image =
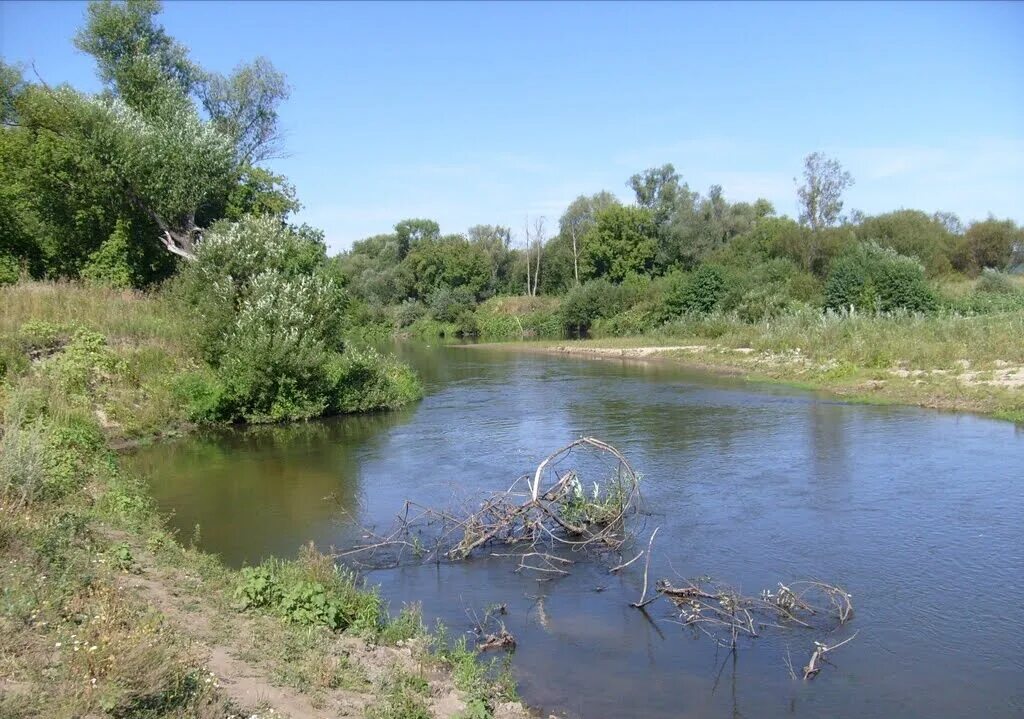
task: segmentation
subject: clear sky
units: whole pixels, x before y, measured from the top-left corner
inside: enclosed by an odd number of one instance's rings
[[[795,4],[423,3],[167,2],[161,21],[202,66],[227,72],[238,62],[263,54],[288,75],[293,92],[281,111],[289,156],[272,163],[295,183],[305,207],[299,218],[325,229],[332,248],[342,249],[363,236],[386,231],[403,217],[434,217],[446,232],[463,231],[474,223],[501,223],[521,231],[525,214],[545,214],[552,224],[573,196],[606,189],[628,200],[627,177],[647,167],[672,162],[690,186],[703,191],[716,182],[731,200],[770,199],[780,213],[795,215],[795,183],[804,155],[819,149],[840,159],[856,178],[846,205],[870,213],[903,207],[954,211],[967,220],[993,214],[1024,221],[1024,3]],[[73,2],[0,2],[0,52],[7,61],[32,62],[49,83],[68,81],[82,89],[98,89],[91,59],[76,52],[70,40],[83,18],[84,4]]]

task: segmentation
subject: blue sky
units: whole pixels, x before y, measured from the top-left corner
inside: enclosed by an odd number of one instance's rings
[[[288,75],[293,92],[281,112],[289,156],[271,164],[295,183],[304,206],[300,218],[325,229],[332,248],[345,249],[356,239],[387,230],[404,217],[432,217],[451,233],[477,223],[503,223],[520,232],[526,215],[544,214],[552,225],[572,197],[605,189],[630,200],[626,182],[632,173],[670,161],[694,189],[720,183],[731,200],[770,199],[780,214],[796,214],[794,182],[806,154],[819,149],[840,159],[856,178],[846,206],[871,213],[902,207],[954,211],[966,219],[996,215],[1024,222],[1024,3],[795,4],[594,4],[514,3],[396,4],[168,2],[161,19],[171,34],[189,46],[195,61],[225,72],[241,61],[263,54]],[[0,52],[7,61],[33,62],[48,83],[70,82],[81,89],[98,89],[91,59],[75,51],[70,41],[83,16],[84,4],[72,2],[1,2]]]

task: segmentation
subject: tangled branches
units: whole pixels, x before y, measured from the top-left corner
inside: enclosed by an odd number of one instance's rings
[[[640,499],[639,477],[622,454],[612,446],[595,438],[583,437],[552,453],[539,464],[532,476],[521,477],[506,491],[489,496],[474,509],[461,513],[449,510],[439,510],[407,502],[396,524],[386,535],[365,531],[366,542],[336,556],[372,555],[385,551],[398,552],[390,558],[397,563],[407,553],[424,560],[461,560],[484,548],[499,545],[515,545],[526,550],[518,554],[521,569],[566,574],[565,566],[572,562],[542,550],[559,548],[617,550],[627,541],[626,517],[636,509]],[[609,480],[586,487],[575,469],[559,473],[555,467],[576,450],[591,450],[613,459],[614,467]]]
[[[786,585],[779,583],[777,591],[764,590],[759,597],[747,597],[724,585],[696,582],[684,587],[675,587],[666,580],[660,580],[657,586],[658,593],[667,598],[675,605],[683,625],[700,630],[720,644],[734,647],[739,636],[758,637],[761,628],[792,626],[821,629],[823,625],[841,625],[852,619],[853,611],[850,594],[837,587],[819,582],[797,582]]]

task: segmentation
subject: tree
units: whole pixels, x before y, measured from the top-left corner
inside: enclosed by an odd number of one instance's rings
[[[426,240],[437,240],[440,236],[440,229],[438,223],[432,220],[422,219],[405,219],[395,225],[395,235],[397,239],[398,260],[402,260],[417,244]]]
[[[596,216],[603,209],[610,206],[621,204],[614,196],[606,191],[602,191],[590,196],[580,195],[568,206],[559,221],[560,235],[568,238],[568,243],[571,248],[573,267],[573,280],[575,285],[580,285],[580,259],[586,235],[592,230],[596,223]]]
[[[525,251],[527,295],[536,297],[539,284],[541,265],[541,259],[546,237],[545,218],[541,216],[534,219],[531,236],[531,228],[528,216],[526,220],[525,225],[526,242]],[[531,254],[536,254],[536,265],[531,275]]]
[[[467,238],[471,244],[480,248],[487,255],[491,269],[490,293],[495,293],[512,289],[510,284],[515,254],[511,247],[512,239],[512,233],[510,228],[502,226],[486,225],[477,225],[470,228],[467,232]]]
[[[1015,254],[1024,252],[1024,230],[1008,219],[1002,221],[990,216],[987,220],[972,223],[963,234],[968,256],[974,268],[979,269],[989,268],[1002,269],[1008,266]]]
[[[651,211],[644,207],[610,206],[598,213],[596,225],[583,252],[582,265],[584,275],[589,278],[606,278],[614,282],[621,282],[629,273],[646,274],[652,269],[657,250],[656,235],[657,230]]]
[[[230,138],[235,148],[237,161],[246,166],[280,156],[282,145],[282,137],[278,122],[277,106],[289,96],[290,91],[283,74],[276,70],[268,59],[260,56],[252,62],[238,66],[228,78],[218,73],[206,73],[198,85],[197,92],[207,113],[216,128]]]
[[[883,246],[888,247],[903,255],[916,258],[923,264],[929,275],[936,276],[947,273],[952,269],[950,261],[954,244],[954,237],[942,222],[918,210],[900,210],[880,215],[864,218],[855,232],[860,240],[874,241]]]
[[[854,183],[852,175],[843,169],[839,162],[818,151],[807,156],[804,161],[804,184],[797,189],[800,207],[800,221],[815,231],[838,223],[843,206],[842,193]]]
[[[634,191],[638,205],[651,211],[654,221],[661,226],[668,221],[674,211],[681,188],[680,177],[673,165],[669,163],[657,168],[650,168],[641,173],[635,174],[631,177],[628,184]]]
[[[442,237],[428,237],[416,243],[403,263],[411,273],[414,290],[419,299],[426,299],[436,290],[445,288],[449,289],[464,288],[477,300],[485,295],[491,279],[491,268],[487,256],[481,247],[471,243],[462,235],[449,235]]]
[[[189,60],[186,48],[171,38],[154,19],[162,10],[159,0],[129,0],[123,3],[102,0],[88,4],[86,24],[74,38],[75,47],[95,57],[100,79],[130,107],[144,115],[163,104],[169,95],[188,96],[203,72]]]

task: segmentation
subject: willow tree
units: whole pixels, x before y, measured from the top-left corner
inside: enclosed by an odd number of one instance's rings
[[[240,66],[228,77],[205,71],[189,59],[187,49],[171,37],[156,20],[162,6],[153,0],[130,0],[124,3],[94,2],[88,5],[85,24],[75,38],[76,47],[93,56],[104,90],[93,96],[67,86],[51,87],[43,81],[24,82],[6,66],[0,76],[3,121],[7,127],[0,141],[0,180],[17,190],[16,218],[38,247],[46,247],[47,273],[74,276],[119,226],[122,246],[127,226],[132,239],[130,249],[151,271],[139,274],[154,280],[174,267],[168,254],[192,260],[203,229],[222,217],[237,219],[247,214],[284,216],[298,208],[293,189],[282,178],[255,164],[280,152],[277,106],[289,93],[283,77],[265,58]]]

